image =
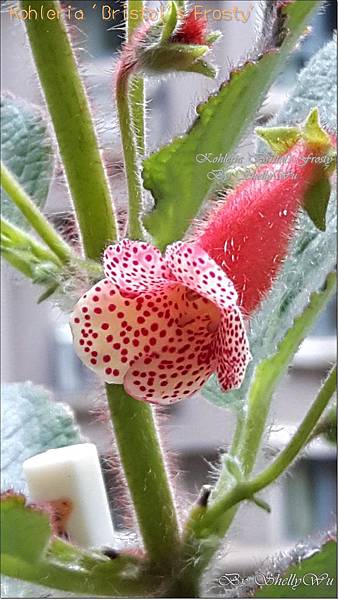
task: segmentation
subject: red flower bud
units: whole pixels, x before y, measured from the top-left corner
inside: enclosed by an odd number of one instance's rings
[[[214,77],[216,73],[215,68],[203,59],[208,52],[211,46],[220,36],[219,32],[207,33],[208,22],[206,18],[197,16],[195,9],[187,14],[178,14],[175,2],[171,2],[167,13],[155,24],[144,24],[134,32],[133,36],[123,47],[117,70],[117,82],[123,77],[139,72],[146,73],[150,75],[174,71],[191,72],[199,73],[209,77]]]
[[[207,32],[208,22],[206,17],[198,17],[194,8],[191,12],[184,16],[184,18],[178,29],[169,41],[182,44],[190,44],[207,45]]]
[[[299,139],[281,157],[258,168],[249,180],[243,182],[225,198],[224,202],[211,216],[204,232],[197,242],[226,273],[233,282],[239,297],[239,304],[243,313],[248,314],[258,307],[259,303],[269,289],[288,250],[289,242],[299,208],[304,205],[307,194],[313,186],[328,176],[328,161],[323,161],[331,143],[330,137],[322,131],[325,137],[321,138],[320,129],[316,131],[318,137],[310,139],[315,132],[308,127],[309,118],[305,125],[305,136],[299,133]],[[311,117],[314,121],[314,110]]]

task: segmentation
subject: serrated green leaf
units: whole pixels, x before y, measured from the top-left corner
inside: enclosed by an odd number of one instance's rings
[[[265,585],[256,592],[254,598],[337,598],[337,543],[334,541],[329,541],[318,551],[312,553],[310,557],[302,559],[283,572],[276,575],[266,576],[266,582],[274,580],[277,582],[270,585]],[[262,573],[258,577],[259,581],[264,579]]]
[[[5,490],[10,488],[27,494],[27,488],[21,465],[27,458],[50,449],[78,443],[83,441],[70,409],[65,405],[54,401],[50,393],[40,386],[36,386],[29,382],[24,383],[4,384],[1,391],[2,400],[1,405],[1,435],[2,441],[1,472],[1,489]]]
[[[47,127],[43,119],[39,108],[20,99],[5,94],[1,99],[1,153],[3,162],[10,170],[27,193],[35,202],[42,209],[46,201],[54,166],[52,144]],[[2,213],[9,221],[26,229],[28,228],[27,222],[17,208],[6,195],[2,192]]]
[[[26,506],[24,496],[12,494],[5,494],[1,500],[1,550],[2,554],[14,557],[21,560],[31,563],[37,562],[41,558],[47,547],[48,542],[51,535],[51,527],[48,515],[37,508]]]
[[[306,25],[318,4],[317,0],[306,0],[292,3],[282,9],[286,14],[288,32],[278,52],[268,52],[255,63],[248,63],[232,73],[229,81],[222,85],[218,93],[210,97],[206,103],[199,108],[197,119],[187,134],[175,140],[145,160],[143,174],[145,188],[151,191],[155,202],[154,211],[144,216],[144,223],[156,244],[162,249],[168,244],[176,240],[181,239],[198,213],[212,186],[208,175],[212,168],[207,157],[230,154],[252,121],[277,72],[286,61],[288,53],[293,49],[298,38],[303,32]],[[206,161],[201,163],[196,160],[198,154],[207,156]]]
[[[328,272],[334,268],[336,263],[337,199],[333,189],[327,212],[326,232],[322,232],[313,225],[307,214],[303,212],[299,217],[295,235],[291,242],[289,253],[273,286],[260,308],[250,320],[249,340],[253,359],[248,367],[245,379],[240,389],[227,393],[221,391],[213,376],[202,391],[207,399],[218,406],[236,410],[242,407],[251,384],[256,366],[264,359],[272,355],[292,324],[296,316],[301,314],[307,304],[311,293],[321,288]],[[298,85],[282,111],[273,121],[272,125],[292,124],[304,120],[312,108],[318,105],[321,121],[329,123],[330,129],[335,130],[336,115],[336,45],[332,40],[314,56],[298,77]]]

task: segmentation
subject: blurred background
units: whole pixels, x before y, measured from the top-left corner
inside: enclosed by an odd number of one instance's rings
[[[37,384],[44,384],[54,391],[58,400],[69,403],[73,407],[84,434],[97,445],[103,460],[111,455],[111,433],[106,425],[90,413],[100,405],[103,395],[95,387],[95,380],[74,355],[67,319],[58,308],[46,302],[38,306],[36,301],[41,292],[25,281],[5,265],[2,271],[2,377],[4,383],[29,380]],[[315,531],[326,531],[335,523],[336,495],[336,473],[335,448],[322,441],[315,441],[287,478],[264,494],[272,509],[272,514],[268,515],[254,506],[243,506],[234,522],[226,559],[220,558],[220,569],[229,572],[247,573],[258,567],[268,554],[286,548]],[[120,20],[106,21],[100,17],[100,11],[86,10],[91,2],[72,1],[63,4],[86,9],[85,21],[72,21],[70,28],[97,121],[98,132],[114,195],[120,206],[124,207],[125,195],[120,144],[117,134],[112,75],[122,36]],[[232,413],[215,408],[199,395],[162,412],[162,426],[165,430],[166,448],[171,456],[180,498],[193,500],[201,485],[212,479],[210,474],[217,462],[220,448],[226,449],[231,442],[234,420]],[[312,334],[303,344],[288,374],[281,383],[273,403],[269,420],[270,428],[262,461],[281,447],[304,415],[336,353],[336,309],[334,301],[319,321]],[[147,88],[150,132],[148,142],[148,152],[166,142],[174,135],[184,131],[193,118],[195,105],[210,91],[216,88],[218,83],[192,74],[179,77],[148,81]],[[2,66],[2,89],[43,106],[43,101],[26,41],[23,24],[9,18],[6,3],[2,3],[2,42],[6,52]],[[264,3],[259,1],[202,1],[198,3],[212,9],[239,6],[251,15],[247,23],[211,20],[211,27],[222,30],[224,35],[215,50],[215,62],[221,67],[218,79],[222,81],[232,65],[244,58],[253,45],[262,25],[261,17]],[[276,113],[295,84],[296,73],[316,50],[332,37],[336,22],[336,2],[330,1],[314,21],[312,34],[295,54],[272,90],[258,118],[263,123]],[[58,161],[47,205],[48,215],[70,209],[68,194]],[[114,471],[105,469],[105,474],[114,506],[114,519],[116,527],[124,528],[120,497],[121,488]],[[242,152],[247,156],[253,148],[253,141],[250,137],[242,142]],[[109,0],[101,3],[116,7],[120,4]],[[159,2],[147,2],[153,9]]]

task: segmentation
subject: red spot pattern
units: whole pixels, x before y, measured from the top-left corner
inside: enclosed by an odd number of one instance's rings
[[[154,247],[146,243],[124,240],[106,250],[104,260],[106,278],[84,295],[76,305],[71,321],[75,349],[81,360],[107,382],[124,384],[126,391],[134,398],[152,403],[169,404],[189,396],[199,390],[215,370],[225,391],[240,386],[250,355],[246,335],[233,284],[209,256],[195,244],[177,243],[167,249],[165,257]]]

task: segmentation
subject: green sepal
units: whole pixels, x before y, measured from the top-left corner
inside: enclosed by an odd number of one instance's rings
[[[259,127],[255,129],[256,134],[264,140],[277,155],[282,155],[295,145],[298,140],[302,139],[311,147],[321,148],[325,151],[331,149],[331,138],[321,126],[319,119],[319,112],[317,108],[313,108],[310,112],[303,124],[297,127]]]
[[[178,15],[177,10],[177,3],[172,0],[169,4],[168,9],[164,15],[163,20],[163,27],[161,39],[162,42],[167,42],[170,38],[173,33],[175,28],[177,24]]]
[[[192,45],[172,43],[165,43],[142,51],[142,63],[143,67],[147,72],[156,73],[176,71],[179,72],[192,72],[201,74],[211,78],[216,76],[216,71],[213,66],[200,59],[209,51],[209,47],[205,45]]]
[[[287,152],[290,148],[294,146],[301,137],[301,133],[299,127],[273,127],[271,128],[259,127],[255,129],[255,133],[267,143],[274,152],[278,155],[282,155]]]
[[[322,178],[310,186],[305,195],[304,204],[304,209],[316,227],[321,231],[326,231],[326,217],[327,209],[331,193],[331,185],[327,177],[322,177]]]
[[[186,71],[203,75],[209,78],[214,79],[219,71],[210,63],[207,63],[207,62],[201,59],[197,59],[191,66],[184,70]]]
[[[216,31],[212,32],[206,36],[206,42],[209,46],[219,40],[222,35],[221,31]]]
[[[301,131],[303,139],[311,146],[322,147],[325,149],[329,149],[331,146],[331,141],[330,137],[326,132],[320,125],[319,114],[318,108],[313,108],[310,112],[302,126]]]

